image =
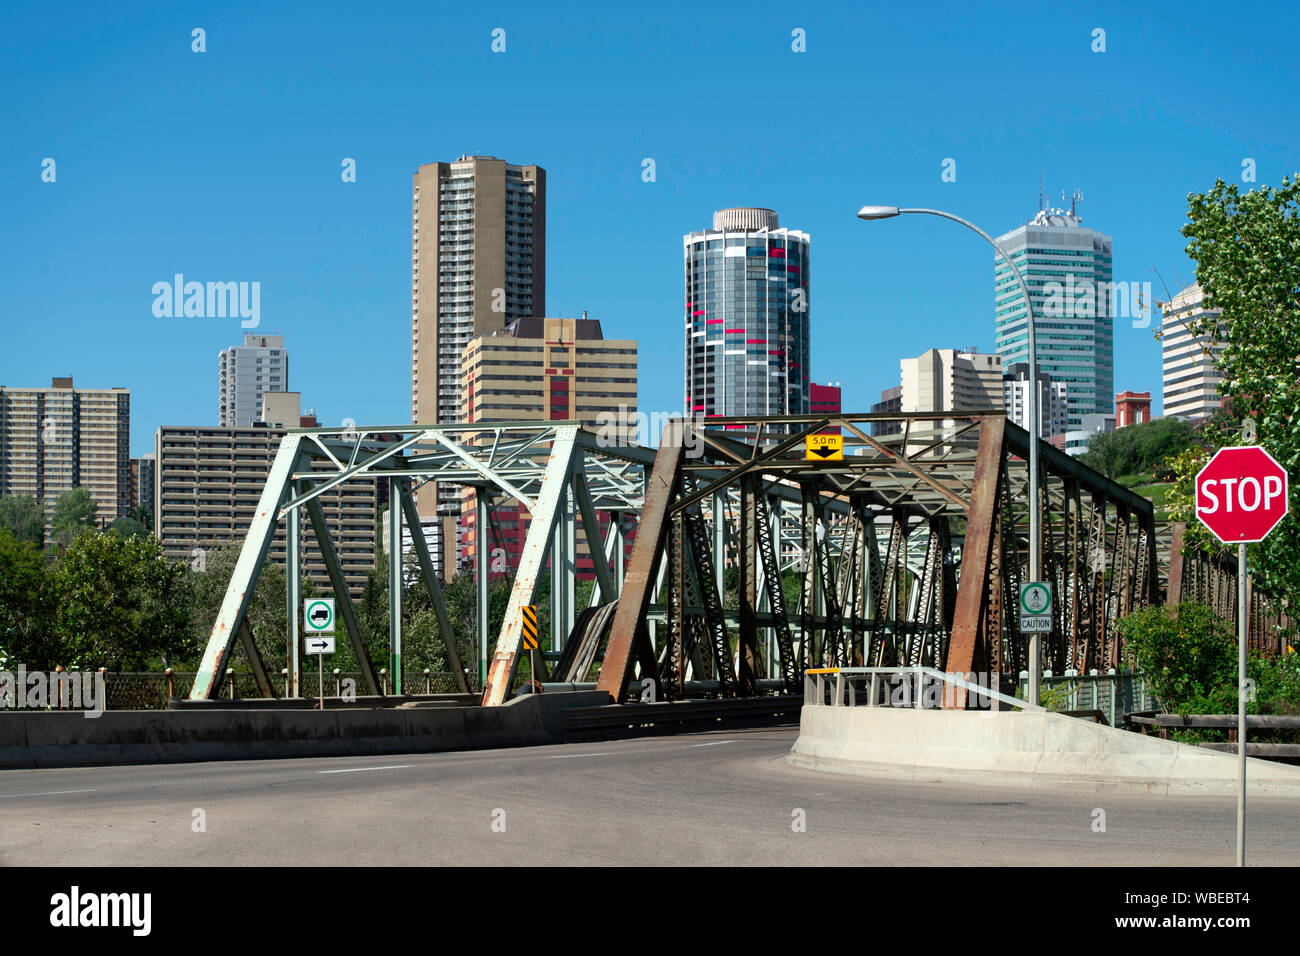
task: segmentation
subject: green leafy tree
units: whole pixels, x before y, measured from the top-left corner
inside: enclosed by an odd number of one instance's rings
[[[1227,694],[1236,702],[1237,650],[1232,624],[1219,619],[1211,608],[1190,601],[1174,606],[1153,605],[1131,613],[1117,622],[1130,663],[1143,674],[1152,692],[1165,708],[1186,713],[1219,711],[1198,711],[1185,708],[1206,705],[1207,700]]]
[[[110,524],[108,530],[120,537],[135,536],[143,536],[149,533],[142,523],[134,518],[124,516],[116,519]]]
[[[56,498],[51,521],[55,543],[60,548],[66,548],[85,530],[94,527],[98,507],[87,489],[80,487],[74,487],[63,492]]]
[[[167,558],[160,543],[151,537],[123,536],[86,530],[67,547],[54,567],[53,582],[57,605],[54,617],[57,662],[69,668],[107,668],[111,670],[157,670],[195,652],[189,630],[189,589],[184,566]]]
[[[1247,417],[1254,420],[1258,443],[1266,447],[1291,475],[1291,507],[1294,515],[1300,505],[1300,406],[1300,230],[1300,184],[1285,176],[1277,188],[1265,186],[1245,193],[1219,179],[1207,193],[1189,195],[1188,222],[1181,231],[1190,241],[1186,251],[1197,263],[1197,279],[1204,291],[1206,308],[1222,310],[1221,319],[1206,315],[1191,330],[1224,343],[1218,365],[1224,376],[1220,388],[1227,411],[1214,422],[1206,444],[1212,447],[1242,444],[1241,423]],[[1300,596],[1300,521],[1285,520],[1264,542],[1250,547],[1253,570],[1266,591],[1293,604]]]
[[[189,644],[198,651],[185,665],[185,669],[194,669],[209,640],[236,565],[243,543],[241,539],[212,544],[201,548],[190,564],[190,606],[188,620]],[[262,569],[247,608],[246,617],[265,665],[274,677],[287,664],[287,579],[283,568],[267,560]],[[314,597],[316,590],[311,578],[303,577],[300,585],[302,598]],[[242,646],[237,642],[233,666],[240,669],[247,664]],[[340,623],[339,644],[341,650],[348,644]]]
[[[43,546],[44,532],[44,515],[41,506],[32,495],[5,495],[0,498],[0,529],[9,530],[19,541],[27,541],[39,547]]]
[[[1090,440],[1087,452],[1081,457],[1084,463],[1111,478],[1155,472],[1169,459],[1198,443],[1195,427],[1189,422],[1172,418],[1165,418],[1145,423],[1132,425],[1111,432],[1097,434]]]
[[[147,531],[152,532],[154,527],[153,519],[153,515],[149,508],[139,505],[131,509],[129,516],[141,524]]]
[[[47,564],[42,553],[33,542],[17,539],[8,528],[0,530],[0,662],[9,669],[21,663],[35,669],[49,669],[58,663],[56,649],[51,633],[54,607]]]

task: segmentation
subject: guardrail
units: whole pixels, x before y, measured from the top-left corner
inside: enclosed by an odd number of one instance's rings
[[[1238,751],[1237,735],[1238,719],[1237,715],[1201,715],[1155,714],[1151,715],[1136,715],[1130,718],[1146,735],[1152,729],[1157,729],[1161,738],[1169,740],[1170,730],[1194,729],[1227,731],[1228,742],[1200,741],[1197,746],[1212,750],[1234,753]],[[1300,715],[1247,715],[1246,720],[1248,737],[1256,733],[1300,730]],[[1254,741],[1247,739],[1246,755],[1288,761],[1300,760],[1300,744],[1268,741]]]
[[[1070,669],[1058,675],[1046,670],[1042,679],[1043,694],[1051,700],[1047,709],[1064,712],[1099,711],[1106,715],[1111,727],[1123,722],[1130,714],[1155,710],[1159,705],[1141,674],[1111,670],[1104,673],[1094,670],[1084,675]],[[1028,671],[1020,671],[1019,686],[1021,694],[1027,694]]]
[[[816,668],[805,671],[804,698],[805,705],[840,706],[881,706],[920,709],[966,709],[1009,710],[1042,710],[1039,706],[992,689],[996,675],[949,673],[926,667],[853,667],[849,668]]]
[[[167,710],[169,698],[187,698],[196,673],[168,670],[161,672],[104,672],[106,698],[104,708],[110,710]],[[426,671],[403,674],[402,695],[428,695],[454,693],[458,690],[451,672]],[[251,672],[228,669],[221,695],[223,699],[260,700],[261,694]],[[339,697],[346,688],[358,695],[365,695],[367,691],[360,672],[326,671],[324,675],[326,697]],[[318,698],[321,690],[317,672],[303,673],[300,678],[299,695],[303,698]],[[275,679],[275,688],[281,695],[287,694],[287,674],[283,669]],[[394,694],[395,689],[386,669],[382,669],[379,676],[385,693]],[[471,690],[476,682],[471,679]]]

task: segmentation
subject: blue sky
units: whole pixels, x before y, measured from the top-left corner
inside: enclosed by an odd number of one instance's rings
[[[1180,287],[1195,276],[1180,233],[1188,195],[1222,178],[1241,182],[1242,159],[1253,158],[1261,185],[1299,168],[1293,39],[1300,13],[1261,7],[1231,17],[1212,4],[877,5],[701,4],[480,5],[224,3],[96,4],[8,5],[0,18],[0,89],[6,90],[0,153],[0,384],[34,386],[71,373],[79,385],[132,389],[132,454],[150,450],[159,424],[216,424],[217,352],[243,339],[238,319],[154,317],[152,285],[179,272],[194,280],[261,282],[261,332],[286,334],[293,387],[326,423],[397,424],[409,420],[410,179],[418,164],[479,152],[548,169],[548,314],[599,317],[608,336],[639,338],[641,409],[676,412],[682,403],[681,237],[727,205],[764,205],[812,236],[811,309],[814,380],[843,383],[846,410],[865,410],[898,376],[898,359],[937,346],[993,348],[992,251],[962,228],[925,216],[864,225],[853,216],[863,202],[934,206],[967,216],[996,236],[1034,214],[1042,171],[1053,203],[1077,184],[1084,223],[1114,236],[1114,279]],[[1116,321],[1116,389],[1160,390],[1159,346],[1150,332]],[[357,182],[341,182],[342,158],[357,160]],[[957,160],[957,182],[940,181],[943,159]],[[206,30],[206,53],[191,52],[192,28]],[[506,53],[491,52],[492,29],[506,29]],[[41,182],[43,158],[56,159],[56,182]],[[806,30],[807,52],[791,51],[793,29]],[[641,181],[643,158],[656,160],[656,182]],[[1105,29],[1106,52],[1092,53],[1094,28]]]

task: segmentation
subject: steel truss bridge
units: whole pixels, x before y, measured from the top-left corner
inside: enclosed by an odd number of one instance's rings
[[[190,695],[197,700],[218,695],[235,645],[241,643],[263,696],[277,696],[244,616],[278,526],[287,526],[290,697],[301,668],[299,539],[304,513],[325,560],[338,609],[371,695],[381,693],[318,497],[348,480],[387,480],[389,542],[401,542],[404,526],[462,692],[469,692],[465,663],[458,659],[442,589],[421,526],[413,494],[428,482],[474,488],[476,621],[483,705],[501,704],[513,694],[521,648],[521,610],[537,597],[540,574],[551,565],[552,665],[540,662],[538,679],[571,684],[592,680],[621,703],[631,683],[653,681],[659,701],[706,693],[744,698],[773,690],[797,693],[804,670],[822,666],[918,666],[1013,675],[1026,667],[1026,642],[1018,633],[1017,594],[1028,565],[1028,434],[994,411],[956,412],[671,420],[657,450],[626,444],[568,421],[292,430],[282,439]],[[1043,569],[1055,593],[1053,628],[1044,643],[1045,665],[1055,671],[1105,669],[1121,665],[1117,617],[1159,599],[1152,503],[1040,441]],[[523,507],[531,517],[500,634],[488,634],[489,530],[497,507]],[[393,687],[402,687],[402,547],[389,547],[389,665]],[[594,559],[594,585],[588,609],[575,607],[578,527]],[[844,435],[844,460],[806,460],[805,436],[825,431]],[[626,561],[626,537],[633,526],[636,534]],[[602,537],[598,511],[611,517]]]

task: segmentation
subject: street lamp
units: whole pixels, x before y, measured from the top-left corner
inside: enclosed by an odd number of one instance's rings
[[[871,221],[893,218],[903,214],[927,214],[954,221],[970,229],[986,240],[1009,266],[1019,285],[1025,302],[1028,339],[1028,388],[1027,415],[1030,435],[1029,462],[1029,576],[1031,581],[1040,581],[1041,563],[1039,526],[1040,522],[1039,473],[1039,403],[1036,352],[1035,322],[1029,290],[1022,274],[1011,258],[990,235],[969,221],[945,211],[923,208],[902,208],[894,206],[863,205],[857,213],[859,219]],[[1028,700],[1035,705],[1039,702],[1041,681],[1041,647],[1038,631],[1030,635]]]

